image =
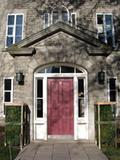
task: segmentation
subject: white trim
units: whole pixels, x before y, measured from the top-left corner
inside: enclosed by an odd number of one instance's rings
[[[5,96],[4,98],[5,92],[6,91],[10,92],[10,102],[7,103],[12,103],[13,101],[13,83],[14,77],[4,77],[3,80],[3,104],[8,102],[5,102],[5,98],[4,100]],[[5,80],[7,79],[11,79],[11,90],[4,90],[5,84]]]
[[[13,44],[15,44],[15,35],[16,31],[15,33],[16,27],[16,18],[18,15],[22,15],[22,19],[23,17],[22,22],[22,33],[21,37],[22,35],[21,41],[23,38],[24,24],[24,14],[22,13],[10,13],[12,14],[7,14],[7,18],[6,27],[6,31],[5,44],[5,48],[9,47],[7,45],[8,28],[9,27],[13,27],[13,35],[9,37],[13,37]],[[8,17],[13,15],[14,17],[14,24],[12,25],[8,25]]]

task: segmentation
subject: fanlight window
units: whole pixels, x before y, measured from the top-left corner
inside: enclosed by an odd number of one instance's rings
[[[71,25],[76,25],[76,14],[72,11],[68,10],[63,6],[59,7],[58,9],[58,7],[53,9],[51,12],[46,11],[44,14],[44,28],[48,27],[52,24],[57,23],[59,21],[69,22]]]
[[[42,69],[38,70],[37,74],[38,73],[84,73],[82,71],[76,68],[69,66],[52,66]]]

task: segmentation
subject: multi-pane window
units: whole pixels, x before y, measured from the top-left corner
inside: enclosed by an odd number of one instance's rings
[[[12,102],[13,100],[13,78],[5,78],[4,81],[4,98],[3,96],[4,102]]]
[[[115,45],[115,40],[114,31],[113,18],[112,14],[102,13],[98,13],[97,16],[97,27],[98,37],[101,41],[106,43],[114,47]]]
[[[44,14],[44,26],[45,28],[51,25],[52,24],[59,22],[57,21],[62,21],[70,23],[72,25],[76,25],[76,14],[71,11],[68,10],[64,7],[58,7],[60,8],[56,8],[52,11],[50,13],[46,12]]]
[[[36,103],[37,105],[36,104],[37,112],[37,118],[42,118],[43,116],[43,80],[41,79],[37,79],[37,91],[36,95],[37,93]]]
[[[6,40],[6,46],[9,46],[20,41],[23,37],[23,15],[21,14],[11,14],[9,16],[8,14],[7,23]]]
[[[117,101],[117,91],[116,82],[116,78],[109,78],[108,81],[108,91],[109,97],[109,101],[113,102]]]

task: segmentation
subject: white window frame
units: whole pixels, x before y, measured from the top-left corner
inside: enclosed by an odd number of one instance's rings
[[[73,23],[72,15],[75,15],[75,27],[77,25],[76,14],[77,13],[73,12],[71,14],[71,20],[70,18],[71,24],[71,26],[74,26]]]
[[[51,22],[50,13],[46,12],[44,14],[44,28],[46,28],[50,26]],[[46,19],[45,15],[46,17],[46,13],[48,17],[48,24],[46,24],[45,17]]]
[[[117,77],[108,77],[107,80],[108,84],[107,82],[107,91],[108,97],[108,101],[111,102],[110,99],[110,93],[109,84],[109,80],[113,78],[114,79],[116,79],[116,85],[115,83],[116,87],[116,101],[115,101],[117,104],[118,100],[118,93],[117,89],[118,83]]]
[[[103,30],[105,38],[105,43],[107,43],[107,38],[105,26],[106,26],[105,17],[105,15],[111,15],[112,19],[112,46],[115,47],[115,32],[113,20],[113,14],[112,13],[108,13],[105,12],[101,13],[96,13],[96,28],[98,29],[99,24],[97,23],[98,19],[97,20],[98,15],[103,15]],[[98,39],[98,34],[99,34],[97,31],[97,37]]]
[[[21,41],[23,38],[24,24],[24,14],[22,13],[10,13],[12,14],[7,14],[7,18],[6,27],[6,33],[5,44],[5,48],[10,47],[8,46],[7,45],[7,41],[8,31],[8,27],[13,27],[13,35],[9,37],[13,37],[13,44],[15,44],[15,40],[16,36],[15,35],[16,31],[15,33],[16,29],[16,18],[18,15],[22,15],[23,16],[22,27],[22,36],[21,34],[22,38]],[[14,16],[15,20],[14,18],[14,25],[8,25],[8,17],[10,16]],[[12,44],[11,43],[11,45],[12,45]]]
[[[3,103],[12,103],[13,101],[13,83],[14,77],[4,77],[3,80]],[[7,79],[11,79],[11,90],[5,90],[5,80]],[[10,98],[10,102],[5,102],[5,92],[10,92],[10,96],[11,94]]]

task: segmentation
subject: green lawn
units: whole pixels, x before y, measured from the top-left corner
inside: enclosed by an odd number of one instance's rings
[[[3,142],[4,141],[0,142],[0,160],[14,160],[18,153],[19,153],[19,149],[17,148],[13,148],[9,149],[9,147],[5,147]]]
[[[109,147],[103,147],[102,150],[109,159],[110,160],[120,160],[120,146],[119,148]]]

